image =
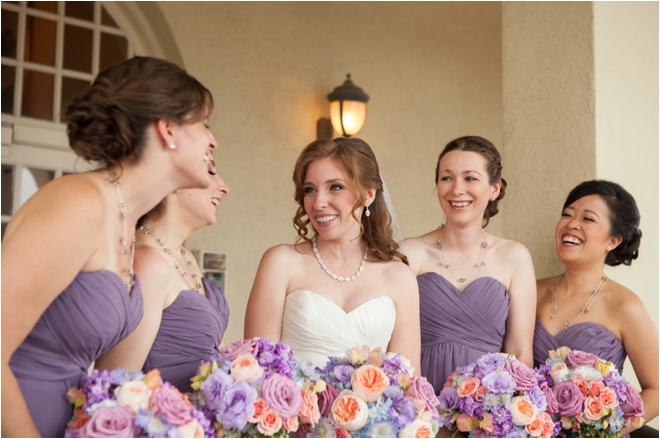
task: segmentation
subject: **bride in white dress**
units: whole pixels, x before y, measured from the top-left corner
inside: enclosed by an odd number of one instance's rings
[[[298,360],[308,360],[315,366],[324,366],[328,356],[343,356],[352,347],[364,345],[402,354],[411,361],[415,374],[419,375],[420,339],[418,287],[415,276],[392,236],[391,220],[383,195],[383,187],[374,153],[364,141],[356,138],[338,138],[334,140],[317,140],[306,147],[298,158],[293,175],[296,200],[299,206],[293,222],[299,236],[294,245],[281,244],[265,251],[258,269],[247,306],[244,334],[246,338],[257,336],[287,343]]]

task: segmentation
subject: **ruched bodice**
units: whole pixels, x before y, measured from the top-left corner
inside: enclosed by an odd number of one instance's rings
[[[286,296],[280,341],[290,345],[296,359],[309,361],[315,366],[324,367],[328,356],[344,356],[352,347],[367,345],[372,349],[379,347],[386,351],[394,328],[396,317],[396,310],[392,299],[387,296],[382,296],[369,300],[347,313],[335,303],[309,290],[296,290]]]
[[[550,334],[542,323],[537,319],[535,325],[533,351],[535,367],[544,363],[548,356],[548,351],[564,346],[594,354],[603,359],[611,361],[621,373],[627,355],[623,343],[604,327],[592,322],[585,322],[574,324],[555,335]]]
[[[12,356],[10,366],[17,379],[31,416],[43,437],[62,437],[73,408],[66,398],[67,391],[73,386],[81,386],[81,380],[91,363],[134,331],[142,318],[143,306],[140,284],[137,276],[130,296],[120,277],[113,272],[106,270],[87,273],[79,273],[72,282],[48,307],[27,337]]]
[[[420,296],[421,358],[421,375],[426,376],[438,395],[448,376],[459,366],[463,366],[475,361],[486,352],[501,352],[510,301],[510,296],[504,285],[494,278],[486,277],[479,278],[468,284],[462,292],[438,273],[428,272],[417,277]]]
[[[163,311],[160,327],[143,369],[145,372],[155,368],[159,369],[163,380],[170,382],[183,392],[191,392],[190,382],[201,362],[217,352],[228,324],[229,316],[229,309],[227,301],[223,293],[211,282],[202,278],[206,291],[206,296],[192,290],[181,291],[173,303]]]

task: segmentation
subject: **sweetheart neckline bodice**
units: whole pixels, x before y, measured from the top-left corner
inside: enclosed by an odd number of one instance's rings
[[[307,292],[331,304],[340,310],[345,314],[349,315],[370,304],[370,302],[374,302],[380,299],[387,299],[393,303],[393,300],[389,296],[385,295],[372,298],[367,300],[354,308],[350,311],[347,311],[339,305],[333,301],[311,290],[307,289],[298,289],[300,290],[295,290],[288,294],[287,297],[292,295],[295,293]]]

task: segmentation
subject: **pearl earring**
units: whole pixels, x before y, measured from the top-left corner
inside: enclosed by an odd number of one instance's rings
[[[176,146],[173,141],[170,141],[169,144],[169,148],[172,149],[176,149]]]

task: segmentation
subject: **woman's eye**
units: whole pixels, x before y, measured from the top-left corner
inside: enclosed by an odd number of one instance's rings
[[[591,222],[595,222],[594,219],[587,217],[585,217],[584,220],[587,221]]]
[[[451,178],[447,176],[443,176],[445,177],[441,177],[440,180],[443,181],[447,181],[451,180]]]
[[[474,177],[471,177],[469,176],[464,179],[467,181],[475,181],[478,180]]]
[[[572,216],[569,214],[564,212],[561,216],[565,218],[569,218]]]
[[[335,191],[343,189],[344,188],[340,185],[332,185],[331,188],[332,191]]]
[[[208,172],[209,174],[213,176],[217,175],[217,172],[214,171],[209,169]]]
[[[304,188],[303,190],[305,194],[310,194],[314,192],[314,189],[312,188]]]

